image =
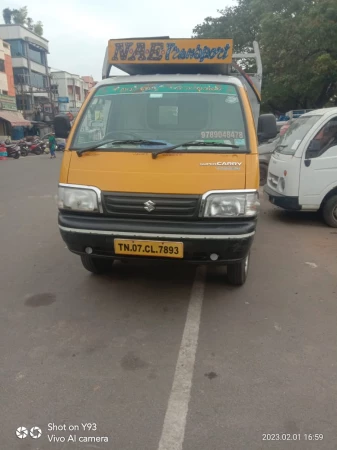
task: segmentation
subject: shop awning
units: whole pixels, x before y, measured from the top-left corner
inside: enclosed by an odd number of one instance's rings
[[[10,111],[0,110],[0,119],[2,119],[9,122],[12,126],[31,126],[31,122],[25,120],[21,113],[17,111]]]

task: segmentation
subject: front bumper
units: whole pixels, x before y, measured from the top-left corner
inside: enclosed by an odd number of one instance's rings
[[[174,260],[192,263],[229,264],[243,260],[247,255],[253,242],[256,226],[256,219],[244,220],[232,220],[225,223],[200,221],[190,222],[166,221],[154,221],[118,220],[100,216],[91,216],[65,213],[61,212],[59,216],[59,226],[61,235],[69,250],[77,254],[85,254],[86,247],[91,247],[93,251],[92,256],[105,257],[119,259],[162,260],[172,260],[172,258],[116,255],[114,251],[114,239],[127,239],[150,240],[174,242],[184,242],[184,258]],[[218,256],[217,261],[212,261],[209,256],[215,252]]]
[[[274,190],[270,187],[267,185],[264,186],[264,191],[267,195],[271,203],[284,209],[292,211],[296,211],[301,210],[301,206],[299,204],[299,198],[295,196],[287,196],[280,193]]]

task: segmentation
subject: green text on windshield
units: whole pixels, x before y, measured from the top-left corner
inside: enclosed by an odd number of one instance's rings
[[[247,152],[247,140],[244,117],[242,107],[236,87],[230,84],[188,83],[138,83],[136,84],[112,84],[99,87],[95,92],[85,110],[75,133],[71,148],[77,150],[89,147],[98,143],[111,140],[109,144],[103,145],[100,151],[107,151],[117,146],[119,151],[128,150],[131,146],[139,151],[149,151],[149,146],[139,141],[156,141],[161,149],[181,143],[192,141],[210,142],[228,144],[228,147],[214,146],[200,146],[200,150],[207,152],[214,150],[224,152],[234,152],[230,145],[235,146],[235,152]],[[194,145],[192,150],[184,147],[184,151],[197,151],[198,147]],[[114,140],[119,141],[116,145],[112,144]],[[123,146],[122,140],[128,141]],[[136,141],[132,145],[131,140]]]

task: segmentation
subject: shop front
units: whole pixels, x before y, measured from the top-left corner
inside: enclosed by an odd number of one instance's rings
[[[25,129],[31,126],[31,122],[25,120],[22,114],[17,110],[15,97],[4,95],[0,95],[0,141],[3,141],[7,139],[16,140],[23,138],[25,134]]]

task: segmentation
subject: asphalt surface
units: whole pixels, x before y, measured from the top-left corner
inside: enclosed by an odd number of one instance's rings
[[[0,230],[1,234],[0,309],[0,419],[1,426],[0,449],[39,450],[45,449],[184,450],[337,449],[337,353],[336,349],[337,283],[337,231],[325,226],[316,214],[286,214],[263,201],[256,240],[253,246],[249,278],[244,288],[234,288],[226,285],[224,268],[201,268],[151,264],[115,264],[112,275],[97,278],[84,270],[78,258],[67,250],[58,232],[55,196],[60,162],[43,155],[0,162]],[[36,425],[43,430],[40,438],[17,438],[16,429],[22,426],[29,430]],[[78,442],[80,437],[108,437],[108,442]],[[77,442],[66,440],[75,433]],[[80,424],[93,424],[90,431]],[[62,430],[51,431],[52,423]]]

